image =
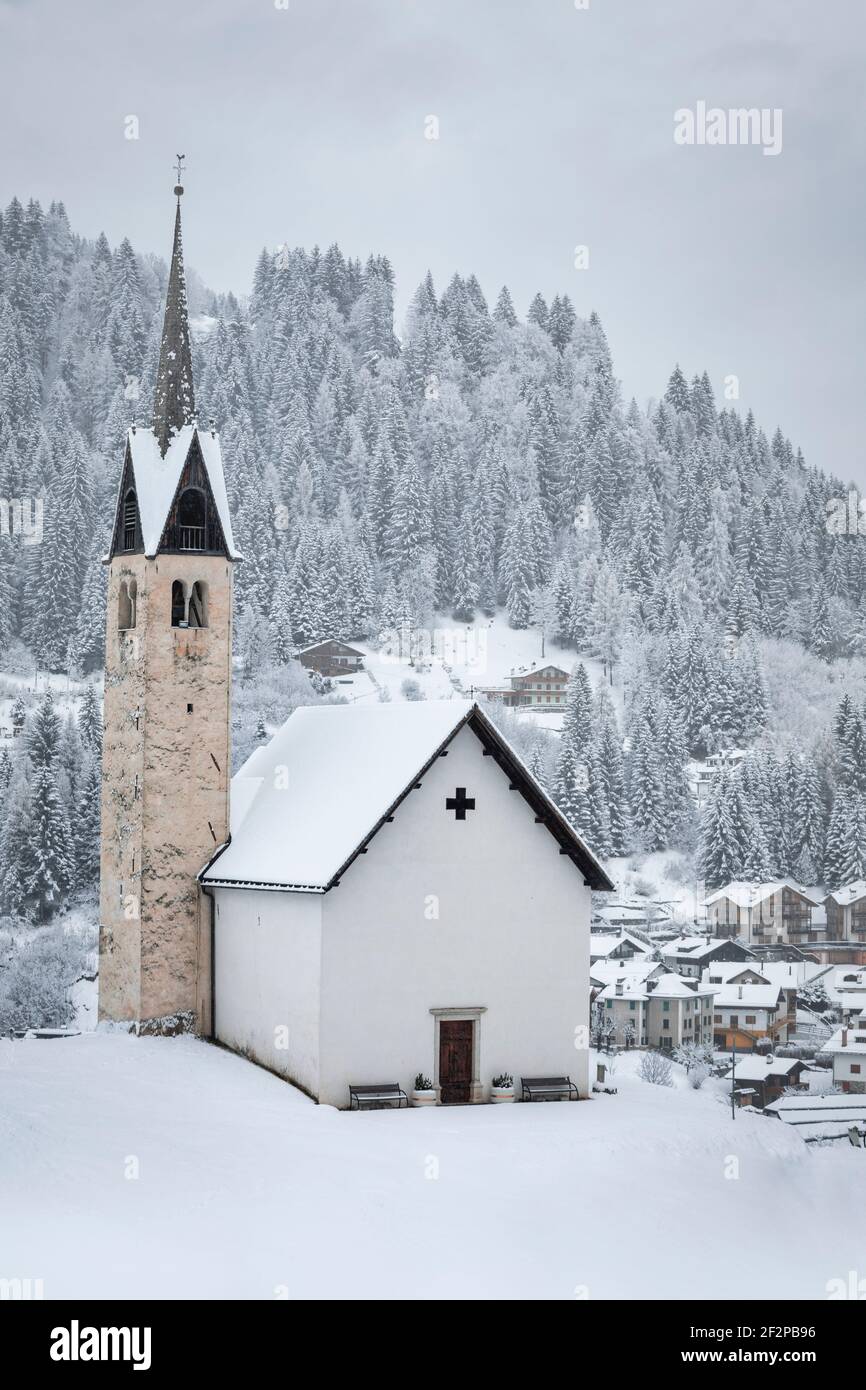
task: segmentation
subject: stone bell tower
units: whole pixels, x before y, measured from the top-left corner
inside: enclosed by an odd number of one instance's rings
[[[109,556],[102,786],[99,1017],[149,1032],[208,1031],[210,1010],[209,902],[201,898],[196,876],[229,834],[230,724],[233,565],[236,561],[218,437],[196,423],[181,232],[180,200],[183,190],[178,182],[174,240],[151,427],[132,426],[127,437]]]

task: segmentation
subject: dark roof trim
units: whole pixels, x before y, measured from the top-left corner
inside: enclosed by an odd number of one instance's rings
[[[464,726],[468,724],[487,750],[559,843],[560,848],[583,873],[586,885],[598,891],[614,891],[614,885],[598,861],[559,810],[520,761],[478,705],[474,704],[411,780],[403,791],[376,822],[367,836],[342,865],[327,885],[328,890],[336,885],[353,862],[367,847],[383,825],[393,818],[394,813]]]

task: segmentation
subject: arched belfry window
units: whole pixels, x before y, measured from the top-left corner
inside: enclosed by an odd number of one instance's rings
[[[118,600],[118,630],[128,630],[136,627],[136,610],[137,582],[133,579],[128,581],[123,579],[120,584]]]
[[[187,607],[185,586],[181,580],[174,580],[172,586],[171,611],[171,626],[176,627],[187,626]]]
[[[208,587],[205,581],[196,581],[193,585],[190,595],[188,613],[188,622],[190,627],[204,628],[208,626]]]
[[[188,487],[179,497],[178,508],[179,549],[183,551],[201,551],[205,550],[206,528],[206,498],[203,490],[196,487]]]

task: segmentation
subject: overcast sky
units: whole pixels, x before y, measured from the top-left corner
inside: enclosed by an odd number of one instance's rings
[[[813,461],[866,483],[862,425],[866,310],[863,113],[866,6],[857,0],[590,0],[587,10],[565,0],[286,0],[192,0],[0,0],[0,198],[64,199],[75,230],[167,255],[170,248],[172,165],[176,151],[187,153],[185,235],[186,258],[212,287],[246,293],[261,245],[339,243],[347,254],[387,253],[397,273],[400,315],[428,266],[441,292],[454,270],[477,274],[490,300],[508,282],[521,315],[535,291],[567,292],[583,316],[595,308],[602,317],[627,398],[659,395],[676,359],[688,375],[707,367],[720,400],[726,375],[739,377],[741,409],[752,407],[768,432],[778,423]],[[754,146],[678,145],[674,140],[674,112],[708,106],[782,109],[782,149],[775,157]],[[576,245],[589,246],[589,269],[574,269]],[[438,118],[439,140],[425,139],[425,119]],[[139,139],[126,139],[129,115],[139,122]]]

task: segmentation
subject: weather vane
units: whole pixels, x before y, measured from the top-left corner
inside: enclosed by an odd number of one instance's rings
[[[183,170],[183,164],[186,157],[182,153],[176,156],[177,160],[176,168],[177,182],[174,190],[175,196],[180,197],[184,191],[181,181]]]

